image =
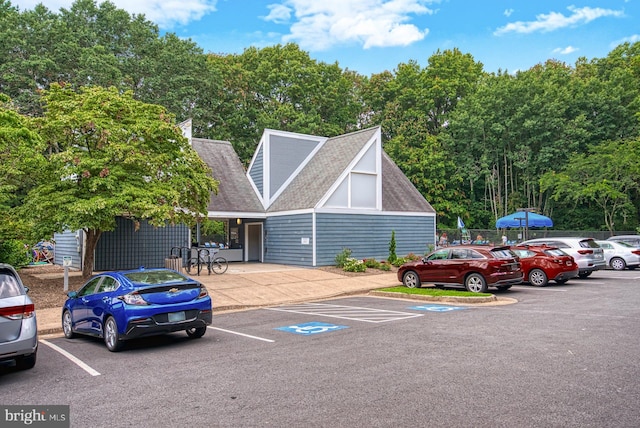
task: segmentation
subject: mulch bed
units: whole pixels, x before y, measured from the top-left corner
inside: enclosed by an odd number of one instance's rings
[[[43,265],[35,265],[26,267],[19,270],[19,274],[22,281],[29,289],[28,295],[34,303],[36,310],[41,309],[57,307],[62,307],[66,298],[66,293],[64,290],[64,268],[60,266],[49,264]],[[77,271],[71,272],[68,279],[69,290],[77,290],[84,282],[81,275],[80,276]]]

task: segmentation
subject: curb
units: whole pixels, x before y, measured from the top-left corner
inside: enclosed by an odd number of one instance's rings
[[[373,290],[368,293],[374,296],[398,298],[403,298],[407,299],[437,302],[455,303],[464,304],[475,304],[496,302],[498,299],[495,295],[487,296],[478,296],[476,297],[472,296],[468,297],[452,296],[434,296],[396,292],[386,292]]]

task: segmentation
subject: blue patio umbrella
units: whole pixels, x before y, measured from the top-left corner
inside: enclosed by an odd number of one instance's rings
[[[516,228],[523,227],[527,228],[548,227],[553,227],[553,221],[548,217],[538,214],[530,212],[519,211],[504,217],[499,218],[496,222],[496,228]]]

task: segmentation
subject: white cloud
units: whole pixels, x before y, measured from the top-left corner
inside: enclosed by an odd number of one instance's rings
[[[569,17],[557,12],[552,12],[548,14],[541,14],[536,16],[536,20],[527,22],[521,21],[510,23],[505,26],[498,28],[493,35],[501,35],[512,32],[521,33],[548,32],[571,26],[588,23],[596,19],[609,16],[618,17],[623,17],[625,12],[608,9],[584,7],[579,9],[574,6],[569,6],[568,10],[572,12]]]
[[[636,34],[629,36],[613,42],[609,45],[612,49],[624,43],[628,43],[632,44],[640,41],[640,34]]]
[[[577,51],[579,49],[572,46],[566,46],[568,47],[561,48],[557,48],[552,51],[552,53],[556,54],[567,55]]]
[[[406,46],[423,39],[428,33],[428,29],[420,29],[409,22],[412,15],[433,14],[434,10],[427,8],[428,4],[436,3],[440,0],[284,0],[279,4],[270,6],[272,12],[269,16],[273,15],[276,7],[286,8],[293,13],[295,21],[290,28],[290,33],[282,38],[284,42],[295,41],[305,50],[324,50],[336,45],[348,43],[360,43],[364,48],[398,46]]]
[[[177,24],[188,24],[189,22],[198,20],[208,13],[216,11],[216,6],[217,0],[171,0],[167,1],[163,0],[110,0],[117,8],[125,10],[132,14],[144,14],[147,19],[153,22],[163,29],[168,29]],[[61,8],[70,9],[74,1],[72,0],[11,0],[11,4],[18,7],[22,10],[32,9],[36,4],[41,3],[45,5],[49,10],[56,12]]]
[[[291,16],[291,9],[285,5],[277,4],[273,4],[267,6],[270,11],[269,15],[263,18],[263,19],[267,21],[271,21],[277,24],[281,24],[286,23],[290,20]]]
[[[510,17],[514,11],[514,9],[507,9],[504,11],[504,15],[507,17]]]

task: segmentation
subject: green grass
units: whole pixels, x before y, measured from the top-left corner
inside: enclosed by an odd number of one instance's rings
[[[475,293],[467,291],[462,291],[434,288],[410,288],[403,286],[399,286],[380,289],[376,291],[401,293],[434,296],[443,296],[466,297],[487,297],[493,295],[489,293]]]

